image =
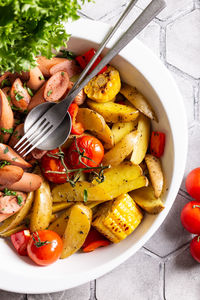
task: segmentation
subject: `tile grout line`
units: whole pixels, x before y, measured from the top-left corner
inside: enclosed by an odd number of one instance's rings
[[[159,265],[159,294],[161,299],[163,300],[165,299],[164,295],[165,277],[165,267],[164,269],[165,264],[164,262],[160,262]]]
[[[166,265],[164,261],[163,266],[163,294],[162,295],[164,300],[166,300],[166,294],[165,296],[166,290]]]

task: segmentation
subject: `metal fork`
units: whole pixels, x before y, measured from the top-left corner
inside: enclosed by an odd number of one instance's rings
[[[14,147],[25,156],[38,146],[39,149],[48,150],[54,149],[64,143],[64,142],[69,136],[71,129],[71,119],[67,111],[74,98],[81,90],[104,66],[110,62],[112,58],[118,54],[129,42],[147,26],[150,22],[166,5],[165,0],[153,0],[144,10],[128,29],[102,59],[93,71],[87,75],[88,71],[94,62],[120,25],[126,16],[137,2],[137,0],[132,0],[125,11],[115,26],[101,44],[96,54],[83,71],[71,91],[63,101],[57,104],[48,102],[42,104],[34,108],[27,116],[24,126],[25,134]],[[53,134],[56,129],[56,136]],[[23,153],[26,149],[27,151]]]

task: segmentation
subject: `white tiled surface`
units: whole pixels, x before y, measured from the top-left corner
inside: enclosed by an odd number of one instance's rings
[[[180,223],[180,211],[189,198],[185,191],[184,179],[181,188],[174,204],[168,216],[160,228],[146,245],[126,262],[108,274],[92,282],[76,288],[58,293],[42,295],[21,295],[0,291],[0,300],[20,300],[24,299],[35,300],[59,299],[66,300],[160,300],[199,300],[200,275],[199,277],[200,266],[191,258],[188,249],[188,244],[191,237],[182,227]],[[166,0],[168,5],[166,9],[140,34],[139,38],[159,56],[172,73],[183,95],[188,115],[189,137],[190,142],[188,159],[185,174],[191,169],[200,165],[200,122],[199,107],[200,65],[200,0]],[[114,24],[129,0],[95,0],[96,4],[86,4],[82,11],[83,15],[92,19]],[[124,26],[128,26],[138,12],[148,4],[150,0],[138,0],[137,9],[127,19]]]

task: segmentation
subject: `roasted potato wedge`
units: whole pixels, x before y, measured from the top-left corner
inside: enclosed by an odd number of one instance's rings
[[[52,213],[61,212],[59,211],[65,210],[73,205],[73,203],[61,202],[59,203],[58,201],[56,204],[55,202],[52,206]]]
[[[148,169],[151,182],[154,189],[155,196],[156,198],[160,197],[161,194],[163,190],[164,180],[164,178],[161,165],[159,158],[149,154],[148,153],[145,157],[145,161]]]
[[[30,228],[31,232],[35,232],[34,231],[46,229],[48,227],[51,220],[52,210],[52,201],[51,192],[49,184],[46,180],[43,180],[42,184],[41,184],[40,188],[35,191],[35,196],[33,208],[32,213],[30,219]]]
[[[27,226],[23,224],[22,224],[20,225],[19,225],[2,233],[1,236],[2,237],[9,237],[13,234],[23,230],[27,230],[26,229],[28,230]]]
[[[134,146],[137,142],[138,138],[138,133],[136,129],[135,131],[133,131],[128,134],[110,150],[105,154],[102,163],[105,165],[117,166],[118,165],[133,151],[134,147]]]
[[[115,145],[120,141],[121,141],[123,137],[124,137],[129,133],[135,129],[137,128],[137,120],[136,120],[134,121],[133,121],[125,123],[117,123],[113,124],[112,129],[111,128],[113,135],[114,141],[114,145]]]
[[[138,134],[138,138],[137,142],[134,146],[133,152],[131,158],[131,162],[134,164],[140,164],[144,158],[146,154],[147,149],[148,149],[150,134],[150,119],[145,116],[146,115],[140,114],[138,121],[138,129],[137,127]]]
[[[120,92],[121,94],[128,99],[128,101],[132,103],[135,108],[136,108],[145,115],[149,118],[157,121],[157,117],[156,117],[155,113],[145,97],[134,87],[131,86],[125,83],[123,83]]]
[[[91,227],[92,216],[92,212],[90,208],[82,204],[75,204],[71,209],[66,229],[64,233],[63,240],[63,250],[60,258],[64,258],[68,257],[79,250],[82,246],[86,238]]]
[[[27,197],[26,201],[24,205],[17,213],[13,215],[9,218],[2,222],[2,223],[0,226],[0,237],[5,232],[9,231],[18,226],[27,216],[30,210],[32,203],[34,199],[34,192],[30,192],[27,196]]]
[[[115,167],[105,170],[104,174],[105,178],[104,182],[100,183],[100,184],[94,179],[91,183],[86,181],[78,182],[76,183],[76,187],[72,187],[69,182],[64,184],[55,186],[52,191],[53,202],[72,201],[77,201],[84,202],[84,190],[87,190],[88,197],[87,200],[90,201],[103,201],[110,200],[122,194],[135,189],[148,185],[148,181],[146,177],[142,176],[142,171],[140,167],[129,162],[123,162],[123,163]]]
[[[79,108],[78,113],[76,119],[77,122],[81,122],[85,130],[88,130],[92,132],[103,132],[103,131],[105,127],[106,123],[103,117],[95,111],[88,108]]]
[[[59,235],[62,237],[65,231],[66,227],[67,226],[70,213],[70,208],[69,208],[61,214],[56,220],[52,222],[48,228],[50,230],[54,231]]]
[[[105,121],[108,122],[112,123],[123,122],[129,122],[134,120],[137,119],[138,115],[139,115],[139,111],[133,107],[116,103],[112,102],[102,103],[97,103],[93,101],[89,100],[88,99],[87,103],[89,107],[97,112],[104,117]]]
[[[76,120],[82,123],[85,130],[89,130],[90,131],[101,140],[104,141],[104,142],[112,145],[113,144],[113,140],[112,133],[109,127],[106,123],[104,119],[100,114],[93,110],[86,108],[80,108],[78,112]]]
[[[162,198],[156,198],[155,196],[153,187],[150,184],[149,186],[141,188],[137,190],[133,191],[129,193],[130,195],[137,204],[148,213],[151,214],[157,214],[161,212],[164,208],[164,205],[161,199]]]

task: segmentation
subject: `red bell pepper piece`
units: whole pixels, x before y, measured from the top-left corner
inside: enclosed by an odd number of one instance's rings
[[[159,158],[163,155],[165,146],[165,134],[162,132],[157,131],[153,131],[151,135],[150,148],[150,153],[155,156]]]
[[[88,234],[86,239],[82,247],[83,248],[83,252],[89,252],[93,251],[99,247],[106,246],[110,244],[110,241],[107,239],[95,229],[93,228],[92,227]]]
[[[84,132],[84,128],[81,122],[77,123],[76,122],[76,118],[78,111],[79,107],[76,103],[72,103],[69,108],[68,111],[71,117],[72,121],[72,125],[71,134],[80,135]]]
[[[29,241],[30,237],[30,231],[28,230],[22,230],[22,231],[15,233],[11,235],[11,241],[12,243],[19,255],[23,256],[27,256],[27,245]]]
[[[78,56],[75,58],[76,60],[80,65],[83,69],[84,69],[89,62],[95,54],[96,52],[97,51],[93,48],[91,48],[91,49],[81,56]],[[98,65],[101,60],[101,56],[99,56],[93,64],[92,66],[88,72],[88,73],[92,73],[90,72]],[[107,66],[106,66],[104,67],[103,67],[101,71],[100,70],[98,74],[100,74],[106,71],[107,70]]]

